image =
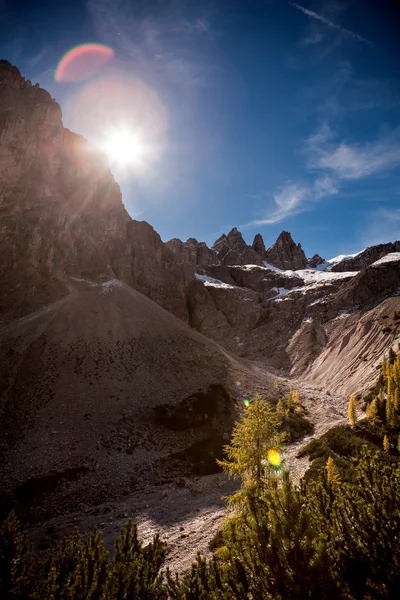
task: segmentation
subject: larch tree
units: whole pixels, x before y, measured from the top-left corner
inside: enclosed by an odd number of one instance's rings
[[[356,409],[356,401],[354,396],[350,396],[348,407],[348,414],[349,422],[351,427],[354,428],[357,420]]]

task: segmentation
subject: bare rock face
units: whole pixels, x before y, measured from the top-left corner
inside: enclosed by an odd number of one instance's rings
[[[179,317],[187,320],[185,293],[185,276],[174,254],[163,243],[158,235],[148,224],[133,221],[124,208],[119,187],[109,170],[103,156],[93,149],[83,137],[73,133],[63,127],[61,109],[46,91],[24,79],[16,68],[6,61],[0,61],[0,261],[0,274],[3,292],[0,301],[0,312],[2,320],[21,316],[63,296],[68,292],[67,286],[68,276],[96,281],[119,278],[143,292]]]
[[[217,252],[220,263],[226,265],[262,264],[262,257],[255,251],[253,247],[246,244],[241,233],[235,228],[233,228],[228,235],[223,234],[213,245],[213,249]]]
[[[394,241],[396,242],[391,242],[368,247],[364,250],[355,256],[350,258],[346,258],[332,266],[331,270],[335,272],[354,271],[358,271],[365,267],[367,267],[387,254],[395,252],[400,252],[400,241]]]
[[[262,260],[265,260],[266,253],[266,249],[263,238],[262,238],[261,234],[257,234],[254,238],[252,246],[255,251],[259,254]]]
[[[204,264],[209,265],[218,264],[218,254],[212,249],[208,248],[205,242],[199,242],[194,238],[189,238],[185,243],[179,239],[175,238],[166,242],[166,245],[177,257],[179,264],[199,265]]]
[[[270,264],[284,270],[296,270],[305,268],[307,264],[307,260],[300,243],[296,245],[292,238],[290,233],[283,231],[279,236],[276,241],[266,252],[266,261]]]
[[[324,263],[325,263],[325,259],[322,258],[319,254],[315,254],[315,255],[307,260],[307,267],[315,269],[316,268],[320,265]]]

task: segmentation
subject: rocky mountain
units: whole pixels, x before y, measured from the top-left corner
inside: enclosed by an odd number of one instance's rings
[[[324,259],[317,254],[314,254],[312,257],[307,260],[307,267],[311,268],[315,268],[314,269],[321,265],[322,265],[326,262],[325,259]]]
[[[262,234],[256,234],[252,246],[253,248],[262,259],[265,259],[266,255],[266,250],[264,241],[261,235]]]
[[[216,240],[212,248],[218,254],[219,263],[224,265],[245,264],[262,264],[263,257],[258,254],[254,248],[246,244],[241,233],[237,228],[233,228],[227,235],[223,234]]]
[[[195,461],[197,472],[204,473],[214,470],[213,451],[223,443],[223,434],[229,434],[236,408],[230,399],[232,381],[257,381],[263,385],[272,385],[272,377],[262,370],[246,366],[139,292],[117,280],[100,283],[69,278],[67,296],[5,326],[0,331],[1,389],[0,452],[2,467],[1,493],[3,498],[36,516],[74,508],[80,503],[91,505],[167,479],[191,473],[190,459],[196,458],[196,448],[203,448],[202,462]]]
[[[368,247],[355,255],[345,256],[339,261],[332,265],[331,270],[335,272],[352,271],[359,271],[363,268],[368,266],[390,253],[400,252],[400,241],[391,242]]]
[[[1,279],[0,320],[0,460],[4,467],[0,495],[8,501],[38,515],[51,506],[63,511],[84,502],[92,503],[146,485],[148,474],[172,477],[215,466],[214,450],[221,447],[235,414],[238,391],[232,381],[249,382],[244,391],[251,394],[255,384],[270,388],[273,377],[264,369],[247,365],[184,323],[189,318],[187,292],[194,270],[186,269],[149,224],[132,220],[123,206],[120,191],[103,158],[82,137],[63,128],[60,108],[47,92],[25,80],[8,61],[0,61],[0,275]]]
[[[307,260],[300,243],[296,245],[293,240],[289,232],[283,231],[279,236],[276,241],[266,252],[266,258],[267,262],[281,269],[286,270],[290,269],[295,270],[305,268],[307,264]]]
[[[101,155],[80,136],[64,128],[60,108],[47,92],[25,80],[15,66],[0,60],[0,443],[0,460],[3,467],[0,494],[5,498],[3,508],[17,507],[34,519],[56,510],[85,512],[79,506],[95,507],[101,502],[156,486],[169,485],[180,476],[204,475],[215,469],[215,458],[228,438],[240,401],[258,391],[273,399],[285,394],[290,387],[302,387],[311,413],[324,416],[325,431],[331,422],[343,422],[343,409],[349,394],[366,392],[374,383],[382,355],[400,344],[400,241],[371,247],[358,254],[325,261],[315,254],[308,262],[302,249],[286,231],[267,249],[260,233],[249,246],[236,227],[220,237],[211,248],[195,239],[163,241],[148,223],[132,220],[123,206],[120,190]]]
[[[217,252],[206,245],[205,242],[199,242],[193,238],[189,238],[184,242],[176,238],[166,241],[166,245],[177,257],[179,264],[198,265],[205,264],[207,265],[218,264],[219,261]]]
[[[190,238],[185,242],[175,238],[166,242],[166,246],[176,254],[179,264],[198,265],[205,265],[209,266],[215,264],[227,266],[252,264],[261,266],[266,262],[280,269],[290,269],[294,270],[304,268],[308,263],[300,244],[295,244],[289,232],[282,232],[273,245],[267,251],[261,234],[257,233],[251,246],[246,243],[241,233],[237,228],[233,228],[228,234],[223,234],[216,240],[211,249],[203,242],[199,243],[196,239]]]
[[[0,161],[2,166],[0,178],[0,273],[3,292],[0,301],[0,312],[2,320],[20,317],[64,296],[68,291],[65,280],[68,275],[91,280],[106,280],[117,278],[133,286],[181,318],[187,319],[185,295],[185,275],[174,254],[165,245],[150,225],[131,220],[124,207],[119,187],[112,176],[103,157],[80,136],[63,127],[60,107],[46,91],[24,79],[16,67],[5,61],[0,61]]]

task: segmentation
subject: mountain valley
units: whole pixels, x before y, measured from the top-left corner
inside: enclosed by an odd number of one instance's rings
[[[274,402],[296,388],[315,431],[287,448],[290,469],[302,476],[309,461],[296,458],[297,451],[309,440],[346,421],[348,396],[364,397],[375,386],[383,355],[400,350],[400,240],[372,246],[358,253],[326,260],[317,255],[310,258],[285,230],[268,249],[260,233],[249,246],[236,228],[220,236],[211,248],[193,238],[164,241],[148,223],[133,220],[126,211],[119,188],[102,155],[78,135],[63,127],[60,107],[48,92],[24,79],[17,68],[4,60],[0,61],[0,412],[1,510],[4,515],[13,507],[29,525],[38,546],[52,542],[52,535],[68,532],[77,524],[85,531],[99,521],[109,547],[127,516],[135,515],[145,539],[159,531],[172,547],[168,563],[178,571],[188,567],[199,549],[205,553],[225,511],[221,497],[236,489],[216,464],[244,402],[258,393]]]

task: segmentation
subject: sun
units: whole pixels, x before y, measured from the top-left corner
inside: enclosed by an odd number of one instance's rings
[[[105,138],[101,146],[102,150],[107,156],[111,164],[119,168],[138,167],[142,166],[148,152],[147,148],[139,134],[126,130],[121,130],[110,132]]]

